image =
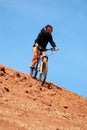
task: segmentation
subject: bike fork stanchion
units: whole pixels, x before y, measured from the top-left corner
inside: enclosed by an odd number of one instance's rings
[[[48,66],[48,62],[42,62],[41,64],[39,77],[40,84],[43,85],[45,83],[46,79]]]

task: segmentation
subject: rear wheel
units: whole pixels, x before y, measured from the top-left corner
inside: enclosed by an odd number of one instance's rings
[[[36,63],[33,68],[32,66],[30,69],[30,74],[32,78],[36,78],[38,71],[37,69],[38,63]]]
[[[43,85],[45,83],[47,75],[47,72],[48,68],[47,70],[48,65],[47,62],[41,62],[40,71],[39,80],[41,85]]]

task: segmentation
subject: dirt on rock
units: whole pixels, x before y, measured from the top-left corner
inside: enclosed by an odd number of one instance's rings
[[[46,82],[43,87],[40,84],[38,80],[39,79],[34,79],[30,77],[30,75],[20,72],[19,72],[8,67],[4,66],[0,64],[0,130],[87,130],[87,98],[84,98],[77,94],[69,91],[62,87],[56,85],[55,83],[51,82]]]

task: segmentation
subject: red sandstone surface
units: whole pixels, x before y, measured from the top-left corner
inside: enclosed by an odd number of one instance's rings
[[[40,85],[38,80],[34,79],[31,78],[30,75],[22,73],[5,66],[1,65],[0,66],[0,130],[87,130],[87,98],[84,98],[77,94],[69,91],[62,87],[58,86],[51,82],[50,83],[46,82],[43,87]]]

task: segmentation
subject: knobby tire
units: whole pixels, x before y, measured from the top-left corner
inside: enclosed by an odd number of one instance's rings
[[[30,68],[30,74],[32,78],[36,78],[38,72],[37,68],[38,64],[38,61],[34,66],[33,68]]]
[[[47,69],[48,65],[47,62],[43,62],[42,65],[41,70],[39,71],[41,71],[39,75],[39,80],[41,85],[43,85],[45,83],[47,75]]]

